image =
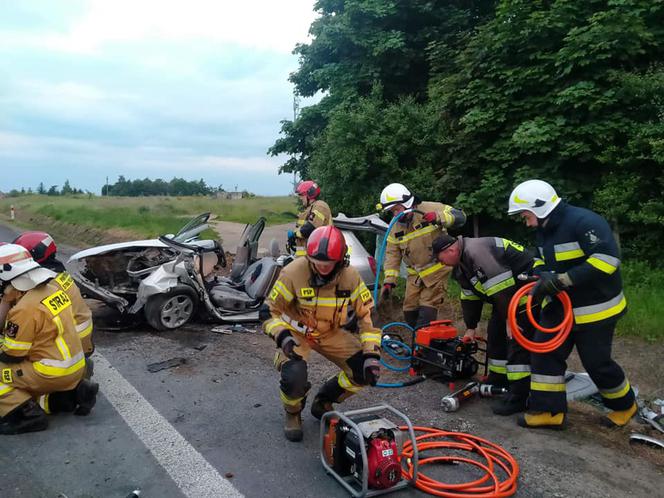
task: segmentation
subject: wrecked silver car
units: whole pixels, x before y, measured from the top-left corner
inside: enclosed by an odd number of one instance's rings
[[[198,235],[208,228],[209,212],[192,220],[175,235],[162,236],[157,239],[112,244],[92,248],[73,254],[68,263],[72,275],[86,297],[100,300],[126,314],[143,314],[149,325],[158,330],[175,329],[190,321],[198,311],[203,311],[217,321],[235,323],[257,321],[259,308],[282,267],[289,262],[291,256],[280,256],[276,250],[271,255],[259,258],[257,254],[259,238],[265,226],[265,218],[260,218],[255,224],[245,227],[229,276],[215,276],[215,270],[226,265],[225,251],[216,240],[198,240]]]
[[[214,240],[199,239],[199,235],[208,228],[209,212],[190,220],[176,235],[169,234],[153,239],[112,244],[95,247],[74,254],[68,261],[68,266],[73,277],[86,297],[99,300],[125,314],[143,316],[149,325],[158,330],[175,329],[185,324],[201,312],[216,321],[230,323],[257,322],[259,309],[282,268],[292,260],[293,256],[280,253],[280,249],[273,240],[268,255],[258,257],[258,242],[267,222],[261,217],[255,224],[246,226],[237,248],[230,273],[219,277],[217,269],[227,266],[223,246]],[[386,224],[376,216],[349,218],[341,214],[334,219],[334,224],[341,229],[349,247],[351,265],[357,268],[368,287],[373,288],[376,270],[374,258],[363,246],[358,237],[360,233],[381,234],[385,232]]]

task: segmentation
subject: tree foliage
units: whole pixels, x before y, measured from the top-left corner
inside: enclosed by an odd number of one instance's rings
[[[117,183],[102,187],[102,195],[121,196],[144,196],[167,195],[177,196],[208,195],[215,191],[205,183],[202,179],[198,181],[190,181],[180,178],[174,178],[168,182],[161,179],[152,180],[147,178],[143,179],[127,180],[123,175],[119,175]]]
[[[315,4],[320,16],[311,26],[312,42],[294,49],[300,57],[300,68],[290,76],[298,94],[308,96],[324,91],[321,103],[304,109],[296,120],[282,122],[282,136],[269,151],[292,155],[282,169],[317,178],[333,208],[356,214],[370,209],[384,184],[400,180],[427,198],[453,201],[471,214],[495,221],[505,220],[505,205],[510,190],[521,180],[534,177],[548,180],[570,201],[597,209],[613,222],[628,253],[654,258],[654,248],[664,241],[664,57],[664,0],[522,0],[476,1],[320,0]]]

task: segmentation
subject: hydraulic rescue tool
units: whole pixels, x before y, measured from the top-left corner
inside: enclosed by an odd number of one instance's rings
[[[458,410],[461,404],[478,394],[482,397],[491,397],[503,395],[507,393],[507,388],[488,384],[481,384],[474,381],[467,384],[461,388],[445,396],[441,400],[441,406],[445,412],[454,412]]]
[[[374,407],[346,412],[331,411],[324,414],[321,421],[320,443],[321,447],[321,460],[325,470],[347,489],[353,497],[371,497],[398,490],[416,482],[416,477],[410,481],[402,480],[401,456],[406,442],[416,449],[407,462],[416,470],[412,475],[417,476],[418,456],[414,428],[406,416],[387,404]],[[403,431],[392,421],[379,415],[387,412],[399,419],[408,429]]]

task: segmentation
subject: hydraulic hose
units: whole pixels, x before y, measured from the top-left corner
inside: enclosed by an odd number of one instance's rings
[[[525,306],[527,317],[531,325],[541,332],[551,334],[555,334],[553,338],[544,342],[537,342],[530,340],[524,336],[523,332],[517,323],[517,311],[520,301],[536,284],[536,282],[531,282],[523,286],[515,293],[510,302],[508,309],[508,324],[512,332],[514,339],[523,347],[531,352],[540,353],[547,353],[555,350],[562,345],[569,335],[573,326],[574,320],[571,301],[568,294],[564,291],[557,294],[557,298],[562,302],[564,316],[562,322],[558,325],[554,327],[548,328],[541,326],[536,320],[532,311],[532,295],[528,295]]]
[[[415,426],[414,431],[425,433],[415,438],[419,455],[419,466],[433,463],[450,464],[464,463],[478,468],[484,471],[484,475],[478,479],[464,483],[453,484],[435,480],[418,471],[415,488],[431,495],[452,498],[500,498],[515,495],[519,470],[519,465],[513,456],[501,446],[479,437],[463,433],[447,431],[431,427]],[[401,460],[403,477],[409,480],[413,478],[413,468],[411,460],[413,456],[412,442],[408,439],[404,444]],[[422,458],[423,453],[428,450],[450,450],[449,454]],[[467,451],[478,459],[460,456],[459,451]],[[401,426],[400,430],[407,430],[407,426]]]
[[[398,361],[407,362],[407,365],[402,367],[390,365],[381,358],[381,363],[386,369],[397,372],[405,372],[410,369],[412,356],[412,347],[399,340],[383,337],[381,344],[382,349],[392,358]],[[375,387],[386,388],[398,388],[410,386],[426,380],[426,376],[418,376],[406,381],[397,383],[378,383]],[[413,332],[414,330],[409,324],[402,322],[392,322],[385,325],[382,329],[383,336],[387,330],[396,327],[401,327]],[[402,349],[406,354],[399,354],[392,350],[396,347]]]
[[[401,217],[409,211],[404,211],[394,216],[390,222],[380,246],[376,263],[376,280],[374,284],[374,293],[373,297],[374,303],[378,304],[378,300],[380,285],[380,276],[382,269],[385,252],[386,250],[387,240],[392,228]]]

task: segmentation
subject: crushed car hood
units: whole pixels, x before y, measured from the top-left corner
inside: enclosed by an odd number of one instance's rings
[[[147,239],[149,240],[133,241],[111,244],[100,246],[98,246],[77,252],[70,257],[69,262],[72,262],[92,256],[96,256],[124,249],[140,249],[154,247],[169,247],[158,239]]]

